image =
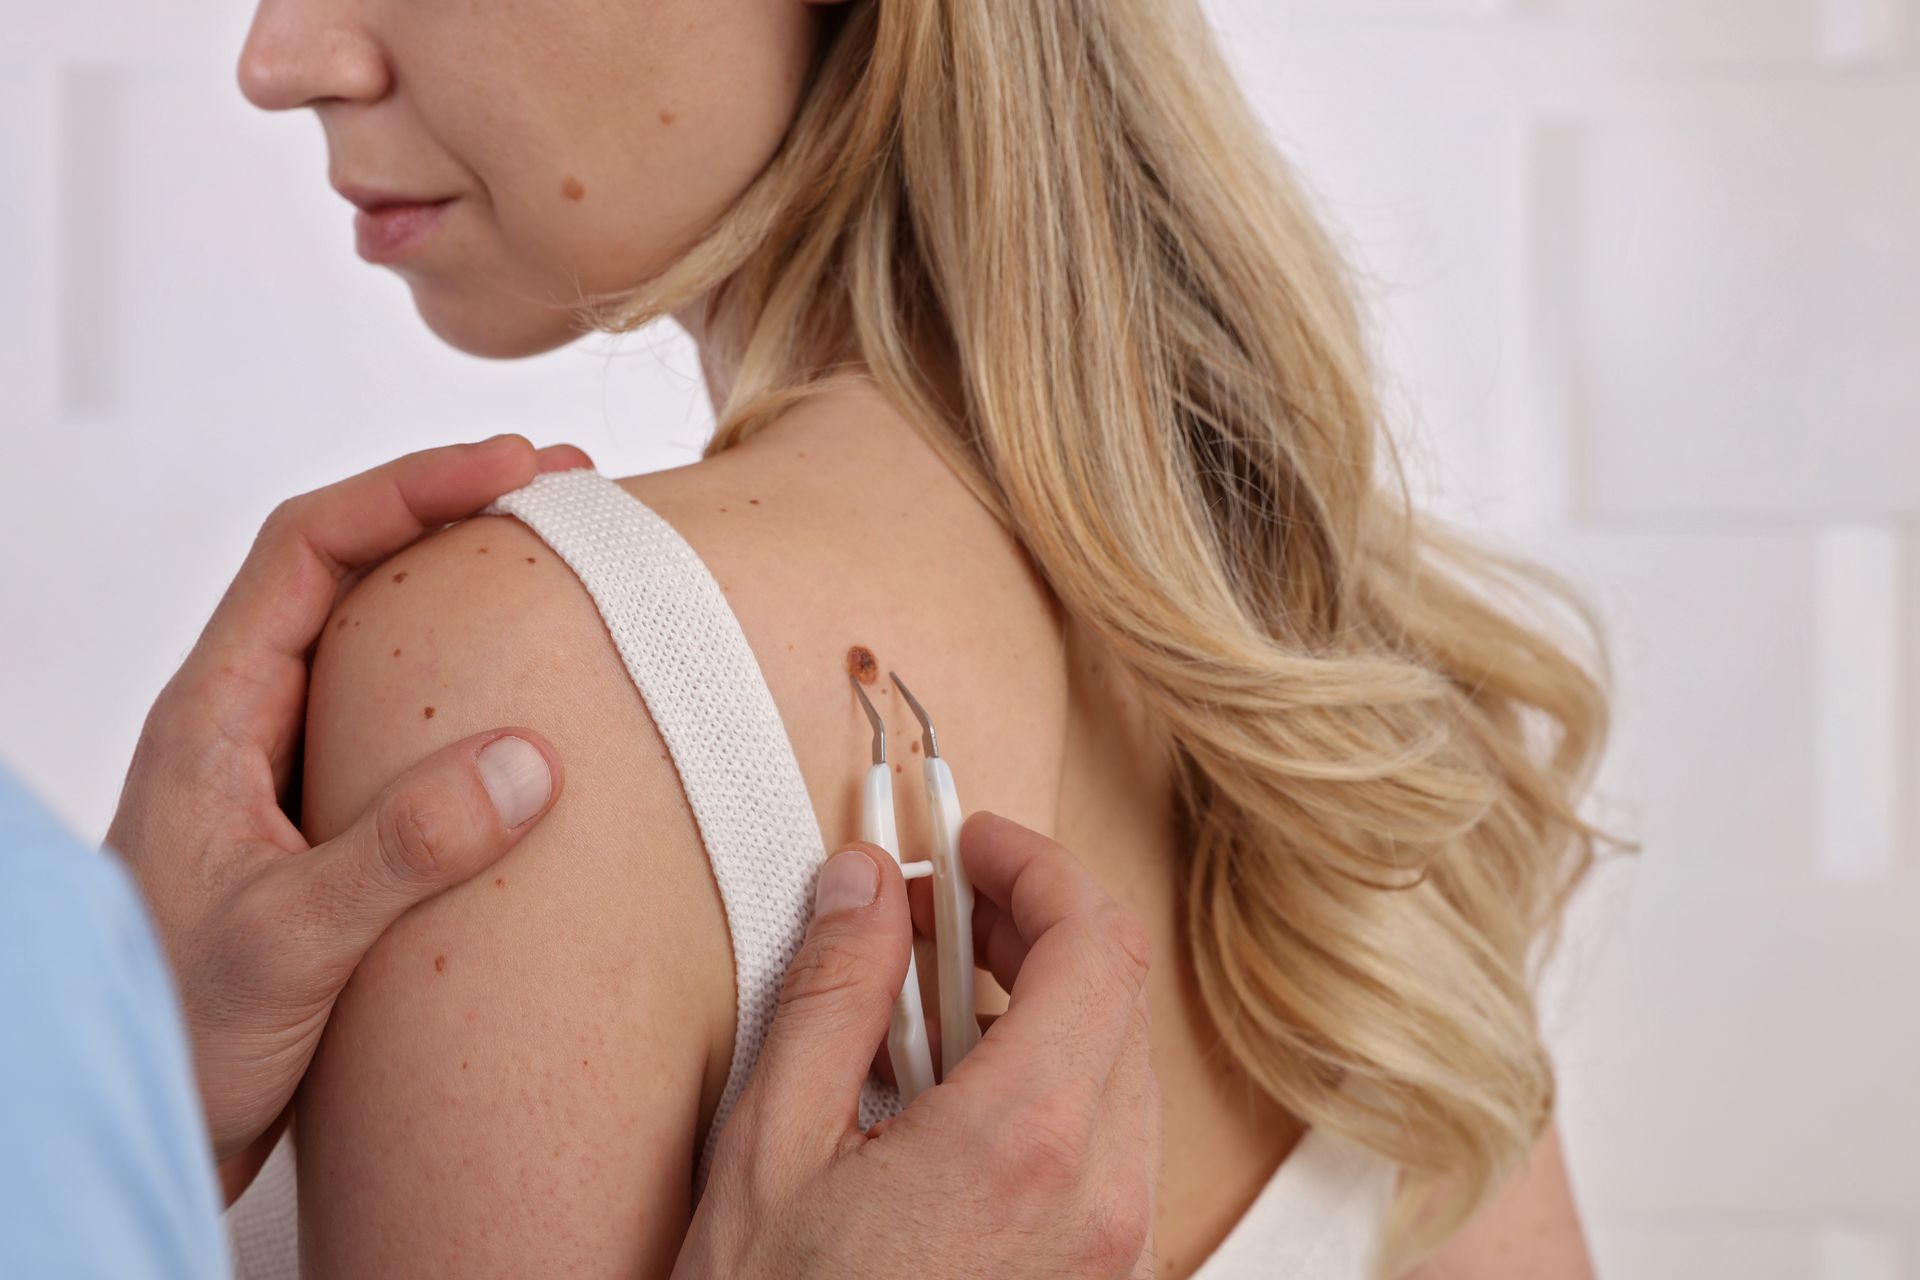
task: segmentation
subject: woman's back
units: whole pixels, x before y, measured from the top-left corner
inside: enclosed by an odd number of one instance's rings
[[[540,539],[513,520],[484,518],[430,540],[376,574],[344,603],[318,659],[307,772],[309,835],[324,836],[362,806],[379,777],[434,742],[493,724],[525,722],[556,742],[568,773],[561,806],[492,877],[415,913],[376,951],[343,999],[301,1103],[301,1176],[309,1273],[450,1270],[469,1275],[577,1265],[588,1271],[665,1270],[685,1228],[693,1160],[725,1085],[735,1042],[733,972],[725,915],[673,764],[590,599]],[[858,835],[857,794],[870,736],[845,684],[847,651],[858,644],[911,681],[933,714],[969,807],[991,808],[1063,839],[1148,926],[1154,941],[1155,1060],[1167,1105],[1166,1171],[1155,1235],[1165,1274],[1184,1275],[1221,1241],[1298,1136],[1298,1127],[1239,1080],[1214,1043],[1191,978],[1175,909],[1180,880],[1169,773],[1110,662],[1060,611],[1019,547],[893,411],[865,385],[844,383],[706,463],[621,482],[689,542],[723,588],[776,702],[828,848]],[[898,788],[903,846],[927,848],[925,807],[916,785]],[[900,750],[913,736],[882,681],[874,690]]]

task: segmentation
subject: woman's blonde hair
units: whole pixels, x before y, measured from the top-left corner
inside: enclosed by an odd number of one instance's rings
[[[1605,652],[1590,612],[1555,576],[1468,543],[1413,511],[1376,398],[1358,311],[1339,256],[1236,88],[1194,0],[852,0],[829,19],[812,80],[781,151],[708,235],[641,290],[577,303],[582,327],[625,333],[708,294],[708,339],[736,371],[708,455],[736,444],[832,376],[862,366],[1024,544],[1064,604],[1114,648],[1165,732],[1187,830],[1185,920],[1205,1004],[1237,1062],[1291,1114],[1350,1136],[1405,1167],[1388,1239],[1395,1267],[1425,1256],[1521,1166],[1550,1113],[1554,1085],[1532,998],[1532,965],[1605,834],[1576,813],[1606,732]],[[1594,641],[1589,669],[1511,612],[1551,597],[1568,607]]]

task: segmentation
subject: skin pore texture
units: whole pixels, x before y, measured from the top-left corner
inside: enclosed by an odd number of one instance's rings
[[[434,748],[493,725],[523,724],[547,734],[568,769],[567,795],[494,871],[411,912],[375,948],[342,996],[297,1106],[303,1253],[308,1275],[665,1274],[688,1222],[692,1163],[724,1083],[734,1041],[733,967],[720,899],[671,761],[586,592],[541,540],[514,520],[490,516],[433,535],[366,578],[341,605],[315,656],[305,768],[304,834],[319,841],[342,829],[393,775]],[[715,459],[621,481],[683,534],[721,582],[775,695],[829,848],[858,836],[858,798],[870,737],[846,674],[863,646],[882,675],[869,689],[902,751],[917,729],[883,672],[897,668],[927,705],[969,803],[1058,837],[1147,927],[1153,943],[1154,1060],[1166,1106],[1165,1170],[1154,1232],[1163,1276],[1185,1276],[1218,1244],[1301,1134],[1215,1047],[1180,937],[1171,780],[1115,663],[1061,609],[1020,548],[866,380],[850,378]],[[795,108],[825,7],[800,0],[526,0],[507,6],[432,0],[261,0],[238,70],[243,92],[262,109],[313,108],[330,146],[330,179],[456,203],[433,235],[395,265],[426,325],[451,347],[490,359],[534,355],[578,337],[553,300],[644,280],[684,250],[772,156]],[[1579,1276],[1587,1264],[1552,1132],[1532,1169],[1428,1274]],[[904,848],[929,847],[924,794],[909,784],[896,793]],[[730,371],[707,366],[710,395],[722,396]],[[698,305],[676,317],[700,338]]]

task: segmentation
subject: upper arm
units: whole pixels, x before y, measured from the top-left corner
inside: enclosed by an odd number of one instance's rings
[[[489,728],[522,724],[547,736],[562,762],[566,787],[552,810],[493,870],[407,913],[369,954],[340,998],[298,1103],[302,1247],[307,1275],[665,1274],[678,1250],[690,1212],[692,1160],[732,1031],[732,973],[724,915],[673,767],[584,590],[544,543],[512,519],[482,517],[428,539],[368,576],[336,610],[315,660],[305,765],[304,826],[316,842],[342,831],[391,778],[437,747]]]
[[[1498,1195],[1491,1205],[1441,1252],[1415,1272],[1412,1280],[1449,1280],[1470,1277],[1480,1280],[1526,1280],[1536,1277],[1558,1280],[1591,1280],[1593,1270],[1572,1195],[1556,1125],[1550,1125],[1533,1152],[1530,1162]]]

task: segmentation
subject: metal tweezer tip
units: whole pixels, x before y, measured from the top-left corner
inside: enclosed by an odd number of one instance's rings
[[[897,673],[889,670],[889,676],[901,692],[924,730],[924,742],[928,758],[938,758],[937,740],[933,724],[924,708]]]
[[[850,673],[849,680],[861,703],[873,729],[872,763],[877,765],[886,763],[886,733],[884,723],[879,714],[865,693],[858,679]]]

